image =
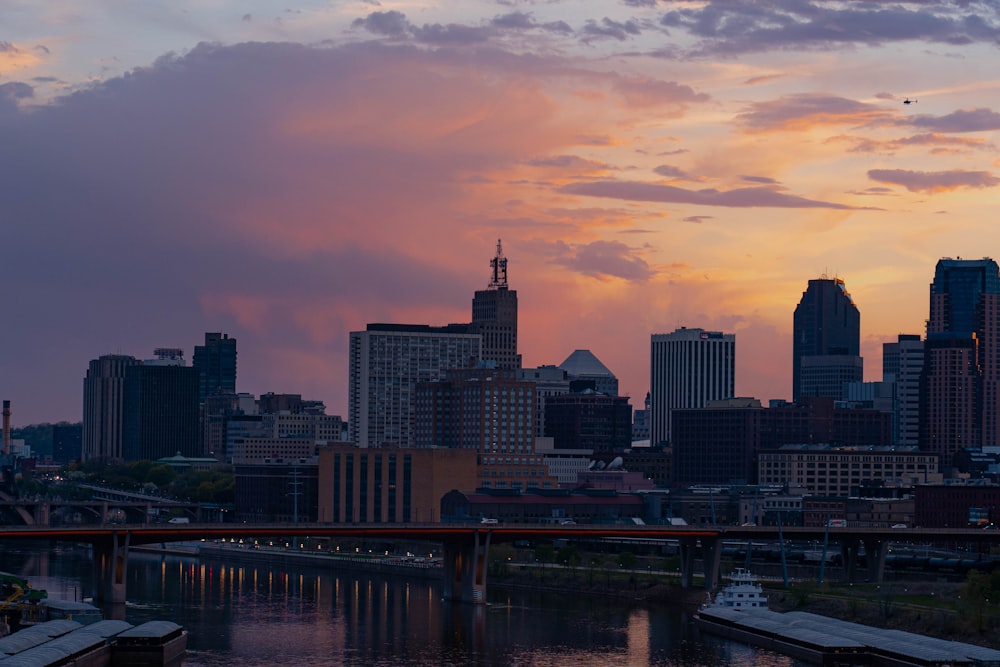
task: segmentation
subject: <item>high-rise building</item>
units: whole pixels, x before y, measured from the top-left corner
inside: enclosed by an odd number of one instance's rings
[[[126,370],[140,363],[135,357],[124,355],[104,355],[90,362],[84,381],[82,460],[124,461],[123,434],[125,383]]]
[[[198,369],[185,365],[182,349],[160,348],[155,351],[156,359],[147,360],[140,364],[129,366],[125,369],[124,395],[123,444],[122,453],[125,461],[155,460],[180,454],[189,457],[202,456],[199,428],[199,378]]]
[[[432,327],[427,325],[369,324],[365,331],[350,332],[349,383],[349,440],[359,447],[375,447],[384,445],[413,446],[414,401],[418,383],[444,378],[447,370],[468,367],[481,358],[481,334],[468,333],[468,325],[460,324]]]
[[[199,377],[199,402],[203,403],[208,396],[219,394],[236,394],[237,357],[236,340],[223,333],[206,332],[204,346],[195,346],[192,361],[193,366],[197,369]]]
[[[495,257],[491,261],[491,277],[488,289],[475,292],[472,304],[472,320],[468,332],[480,334],[482,338],[481,359],[488,361],[493,361],[499,369],[512,370],[521,368],[521,357],[517,351],[517,320],[518,312],[517,291],[508,289],[507,278],[507,260],[503,254],[501,243],[498,238]]]
[[[930,305],[921,384],[921,447],[940,454],[942,469],[949,469],[955,453],[962,449],[997,445],[1000,411],[1000,268],[994,260],[985,258],[980,260],[940,259],[937,264],[934,279],[930,286]]]
[[[841,399],[841,382],[862,381],[863,373],[860,351],[860,316],[859,311],[841,279],[820,278],[809,281],[808,286],[794,312],[793,321],[793,401],[803,396],[829,396],[836,399]]]
[[[924,361],[924,344],[919,335],[907,334],[899,334],[897,342],[883,343],[883,383],[893,383],[894,444],[904,446],[919,446],[920,410],[920,378]]]
[[[670,442],[672,410],[704,407],[708,401],[732,398],[735,392],[735,335],[682,327],[669,334],[652,334],[651,339],[651,443]]]

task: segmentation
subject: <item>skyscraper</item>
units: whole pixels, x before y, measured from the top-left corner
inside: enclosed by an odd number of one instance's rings
[[[794,312],[793,319],[793,401],[803,396],[830,396],[836,399],[841,399],[840,391],[842,382],[860,382],[864,378],[860,355],[860,313],[841,279],[821,278],[808,281],[808,286]]]
[[[681,328],[669,334],[652,334],[651,342],[651,443],[671,442],[671,411],[682,408],[702,408],[711,400],[733,398],[735,383],[735,335],[708,331],[698,328]]]
[[[883,383],[892,383],[893,387],[894,436],[893,444],[909,446],[919,446],[920,406],[920,378],[924,361],[924,344],[919,335],[899,334],[897,342],[883,343]]]
[[[199,377],[199,402],[204,403],[206,397],[219,394],[236,394],[237,357],[236,340],[223,333],[206,332],[204,346],[195,346],[192,361],[193,366],[197,369]]]
[[[123,429],[123,457],[125,461],[153,460],[178,454],[190,457],[202,457],[199,428],[198,373],[196,369],[185,365],[181,349],[160,348],[155,351],[157,357],[125,369]]]
[[[951,465],[953,455],[961,449],[998,445],[998,417],[1000,413],[1000,281],[1000,268],[994,260],[985,258],[980,260],[940,259],[937,264],[934,279],[930,286],[930,312],[927,325],[923,372],[921,378],[921,446],[941,454],[943,470]]]
[[[385,444],[413,446],[414,403],[417,383],[445,378],[446,370],[468,367],[480,358],[481,335],[468,332],[468,325],[458,324],[436,327],[425,325],[383,324],[369,324],[366,330],[350,332],[349,371],[349,440],[360,447],[376,447]]]
[[[491,261],[491,277],[488,289],[475,292],[472,304],[472,321],[468,332],[481,334],[482,340],[482,360],[496,361],[496,368],[504,370],[515,370],[521,368],[521,357],[517,351],[517,320],[518,312],[517,291],[508,289],[507,278],[507,260],[503,254],[501,243],[498,238],[495,257]]]
[[[123,420],[126,370],[140,363],[135,357],[124,355],[104,355],[90,362],[84,381],[82,460],[123,461]]]

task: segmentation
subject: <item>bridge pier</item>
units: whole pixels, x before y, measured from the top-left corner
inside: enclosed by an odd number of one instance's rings
[[[713,589],[719,580],[721,563],[721,544],[717,538],[700,537],[704,572],[704,587],[709,590]],[[682,537],[679,541],[679,553],[681,564],[681,586],[687,588],[693,587],[694,564],[699,538],[693,537]]]
[[[486,600],[486,589],[488,554],[492,532],[475,530],[472,543],[449,541],[444,543],[443,560],[445,574],[443,592],[446,600],[484,604]]]
[[[703,556],[704,574],[704,589],[713,591],[720,579],[721,559],[721,543],[719,539],[715,538],[707,538],[703,537],[701,540]]]
[[[126,580],[128,549],[131,535],[129,531],[121,532],[115,531],[111,535],[109,540],[94,542],[93,555],[94,581],[95,589],[93,596],[95,603],[125,604],[126,600]]]
[[[43,501],[36,504],[33,517],[36,525],[43,526],[50,526],[51,506],[48,501]]]
[[[887,549],[888,542],[880,539],[865,539],[866,557],[870,580],[880,584],[884,578]]]
[[[860,551],[860,538],[854,538],[848,538],[841,541],[841,553],[844,570],[847,583],[855,583],[857,572],[858,559]]]

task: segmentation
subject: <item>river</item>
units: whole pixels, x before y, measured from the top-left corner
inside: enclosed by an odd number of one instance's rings
[[[367,572],[339,572],[302,565],[273,566],[239,561],[133,552],[129,556],[125,620],[133,624],[155,619],[180,622],[189,632],[187,667],[296,665],[300,666],[415,667],[419,666],[542,667],[582,666],[619,667],[802,667],[802,663],[774,653],[699,633],[687,612],[678,607],[635,604],[615,598],[490,588],[487,605],[452,604],[442,600],[440,582]],[[92,573],[87,548],[68,545],[7,545],[0,552],[0,570],[18,574],[56,598],[81,599],[91,591]]]

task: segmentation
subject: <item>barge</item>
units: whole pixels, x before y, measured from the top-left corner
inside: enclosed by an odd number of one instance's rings
[[[904,631],[878,628],[810,613],[794,611],[778,613],[756,604],[763,594],[754,592],[758,586],[749,572],[738,571],[732,583],[720,592],[715,601],[704,605],[695,616],[695,623],[701,630],[738,641],[770,649],[813,664],[829,667],[1000,667],[1000,651],[971,644],[934,638]],[[741,604],[750,599],[754,604]]]

